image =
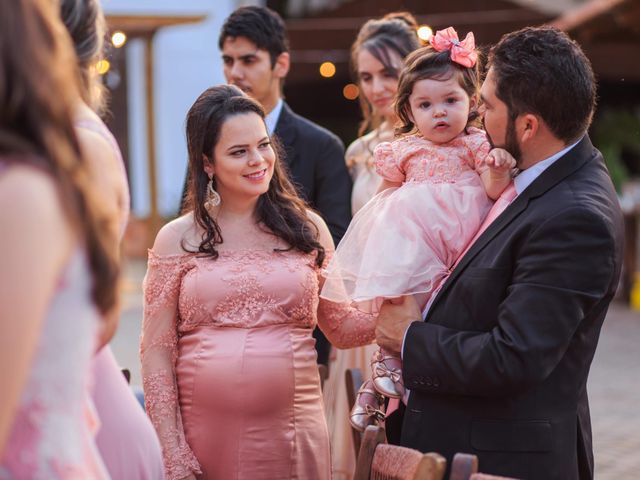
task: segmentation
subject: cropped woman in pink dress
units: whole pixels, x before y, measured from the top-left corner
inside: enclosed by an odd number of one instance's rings
[[[119,245],[127,223],[130,207],[128,183],[121,153],[114,137],[94,110],[100,112],[104,105],[104,88],[94,67],[102,57],[105,23],[103,13],[97,0],[61,0],[60,5],[61,17],[72,38],[82,79],[82,101],[77,104],[74,122],[77,136],[84,155],[90,162],[94,188],[100,195],[104,206],[110,210],[119,234],[115,248]],[[99,419],[99,426],[96,439],[99,451],[112,478],[131,480],[157,480],[163,478],[163,466],[160,445],[153,427],[125,380],[108,343],[97,352],[92,362],[93,384],[91,397]]]
[[[145,306],[141,350],[146,406],[162,442],[167,478],[248,479],[329,479],[331,475],[328,434],[324,414],[312,331],[317,322],[334,345],[344,348],[373,342],[373,323],[367,315],[319,299],[320,269],[334,249],[327,226],[318,215],[307,210],[284,174],[265,127],[263,109],[233,85],[209,88],[196,101],[186,117],[190,168],[189,213],[167,224],[158,234],[149,261],[145,284]]]
[[[95,448],[93,435],[85,419],[85,401],[90,372],[90,362],[100,336],[114,328],[109,324],[115,317],[117,266],[115,246],[116,232],[102,226],[111,220],[92,190],[89,169],[76,140],[72,124],[73,111],[79,95],[79,85],[72,69],[74,54],[54,3],[47,0],[15,0],[0,3],[0,175],[0,265],[0,386],[0,479],[106,479],[108,475]]]

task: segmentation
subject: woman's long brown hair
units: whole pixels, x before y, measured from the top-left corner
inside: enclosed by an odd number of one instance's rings
[[[264,111],[258,103],[247,96],[235,86],[219,85],[205,90],[198,98],[188,112],[186,122],[186,129],[189,158],[189,183],[185,210],[193,210],[196,222],[205,232],[198,251],[217,259],[216,245],[223,242],[222,233],[215,219],[210,216],[204,206],[209,178],[204,170],[204,157],[211,158],[215,165],[214,149],[219,139],[221,130],[225,121],[232,116],[241,114],[254,113],[264,119]],[[321,266],[326,252],[318,240],[318,230],[308,217],[307,208],[296,192],[281,164],[277,148],[275,148],[276,158],[273,175],[267,192],[259,197],[256,209],[257,220],[277,237],[282,239],[293,249],[306,253],[316,252],[316,265]]]
[[[108,218],[101,212],[100,205],[92,193],[88,168],[82,157],[72,123],[73,110],[79,98],[79,80],[75,69],[76,59],[66,30],[60,21],[56,2],[49,0],[0,0],[0,154],[11,162],[19,162],[40,167],[48,173],[57,186],[62,206],[71,226],[77,233],[86,250],[93,278],[92,299],[101,312],[106,313],[115,305],[118,273],[117,252],[108,246],[118,242],[110,236],[118,233],[108,226]],[[43,232],[43,248],[47,248],[46,241],[47,232]]]

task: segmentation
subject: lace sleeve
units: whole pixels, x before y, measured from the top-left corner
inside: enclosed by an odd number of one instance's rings
[[[320,298],[318,308],[318,325],[332,345],[342,349],[371,344],[375,339],[375,315],[368,314],[346,304],[333,302],[324,298]],[[319,272],[319,276],[329,262],[333,252],[327,252],[322,268]]]
[[[180,285],[182,277],[190,265],[189,256],[185,255],[157,256],[150,250],[147,271],[143,284],[144,296],[144,311],[140,352],[142,367],[142,374],[146,409],[158,435],[162,448],[167,480],[179,480],[193,473],[201,473],[198,461],[186,442],[179,409],[177,387],[175,376],[175,364],[177,356],[177,325],[178,313],[177,308]]]
[[[389,181],[394,182],[403,182],[406,177],[406,172],[401,168],[395,151],[391,142],[382,142],[375,147],[374,152],[374,159],[376,171],[380,176]]]

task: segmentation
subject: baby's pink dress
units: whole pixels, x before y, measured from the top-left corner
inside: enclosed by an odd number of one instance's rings
[[[333,301],[351,303],[364,311],[375,312],[384,298],[421,293],[429,295],[449,273],[450,269],[473,237],[490,208],[491,204],[479,175],[486,167],[484,163],[490,148],[485,132],[475,128],[468,128],[468,134],[464,132],[446,144],[436,144],[416,135],[404,137],[394,141],[379,144],[374,151],[377,172],[391,182],[403,182],[401,187],[387,189],[374,197],[355,215],[332,260],[325,272],[326,281],[320,296]]]

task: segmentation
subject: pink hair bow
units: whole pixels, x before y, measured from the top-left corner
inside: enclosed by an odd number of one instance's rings
[[[431,37],[430,42],[433,48],[439,52],[450,50],[451,60],[467,68],[471,68],[476,64],[477,58],[477,54],[475,50],[475,42],[474,35],[471,31],[467,34],[464,40],[460,41],[457,33],[453,27],[448,27],[447,29],[438,31]]]

